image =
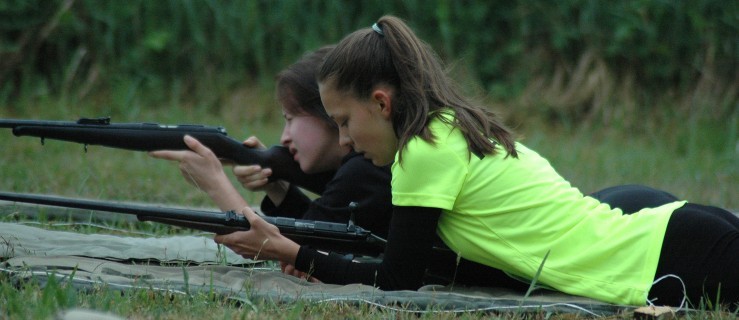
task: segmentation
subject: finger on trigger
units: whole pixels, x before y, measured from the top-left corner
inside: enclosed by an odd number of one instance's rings
[[[186,145],[193,151],[203,156],[203,152],[208,152],[205,150],[210,150],[202,144],[196,139],[193,137],[189,135],[184,135],[183,139]]]

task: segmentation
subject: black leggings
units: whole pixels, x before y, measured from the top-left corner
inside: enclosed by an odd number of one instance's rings
[[[710,301],[715,302],[719,283],[721,283],[721,303],[739,303],[739,218],[731,213],[720,208],[691,204],[687,204],[674,212],[668,224],[655,280],[667,275],[676,275],[685,283],[688,300],[697,307],[704,292]],[[426,283],[450,284],[451,282],[466,285],[503,287],[524,292],[528,289],[528,284],[512,279],[499,270],[463,259],[457,263],[451,251],[449,256],[437,255],[427,271]],[[619,208],[626,214],[634,213],[644,208],[655,207],[679,200],[675,196],[667,192],[640,185],[621,185],[601,190],[589,195],[612,207]],[[669,277],[657,282],[650,291],[649,298],[657,305],[666,305],[679,306],[683,298],[682,284],[675,278]]]
[[[641,185],[621,185],[607,188],[588,195],[599,200],[603,203],[609,204],[612,207],[621,209],[624,213],[629,214],[636,212],[644,208],[649,208],[656,207],[679,200],[677,197],[667,192]]]
[[[683,285],[680,280],[684,283],[687,299],[693,307],[700,307],[702,298],[704,304],[707,300],[714,304],[718,302],[725,304],[739,303],[739,217],[725,210],[714,207],[689,203],[674,212],[668,223],[655,278],[655,280],[671,274],[680,278],[668,277],[655,283],[649,293],[649,300],[657,299],[654,305],[680,305],[683,298]]]
[[[725,210],[719,208],[689,203],[674,212],[668,224],[655,279],[665,278],[658,281],[650,290],[649,297],[657,305],[679,306],[684,296],[681,281],[685,284],[685,296],[694,307],[700,307],[701,299],[715,303],[718,296],[721,303],[739,303],[739,217]],[[675,196],[667,192],[639,185],[622,185],[604,189],[589,195],[603,202],[622,209],[626,215],[648,207],[655,207],[678,200]],[[721,292],[717,292],[720,284]]]

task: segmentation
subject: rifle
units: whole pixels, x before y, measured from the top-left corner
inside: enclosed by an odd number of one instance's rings
[[[11,128],[14,136],[29,136],[40,137],[43,145],[46,138],[81,143],[86,151],[89,144],[138,151],[173,150],[189,150],[183,139],[185,134],[191,135],[213,151],[219,159],[233,162],[237,164],[255,164],[273,169],[270,181],[280,179],[288,181],[313,192],[323,193],[326,183],[332,179],[335,172],[329,172],[314,174],[307,174],[302,171],[287,147],[275,146],[265,150],[251,148],[228,136],[225,128],[192,124],[176,125],[163,125],[155,123],[111,123],[109,116],[101,118],[80,118],[77,122],[63,121],[49,121],[0,119],[0,128]]]
[[[219,212],[172,208],[147,206],[51,196],[5,192],[0,192],[0,200],[44,205],[119,213],[135,215],[139,221],[150,221],[220,234],[227,234],[232,232],[249,230],[250,226],[245,217],[233,211]],[[351,221],[347,224],[280,217],[261,216],[268,222],[276,226],[283,235],[302,245],[309,245],[316,249],[321,250],[355,254],[377,256],[383,252],[387,241],[356,225]]]

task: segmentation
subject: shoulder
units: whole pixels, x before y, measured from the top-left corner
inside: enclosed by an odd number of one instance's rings
[[[418,136],[414,137],[408,141],[403,150],[403,165],[407,161],[423,160],[432,157],[434,158],[443,157],[447,159],[451,158],[466,159],[469,154],[468,146],[460,129],[449,123],[442,121],[437,118],[433,118],[429,123],[428,128],[433,136],[433,141],[427,141]],[[396,155],[396,163],[399,159],[398,155]]]
[[[350,157],[347,157],[337,171],[333,179],[326,185],[326,189],[319,200],[321,204],[331,203],[335,206],[345,206],[350,202],[358,202],[360,207],[375,207],[391,204],[390,195],[390,190],[391,176],[389,167],[376,167],[367,159],[360,155],[355,154]]]
[[[351,151],[342,161],[342,164],[337,171],[336,175],[334,176],[334,180],[349,180],[350,184],[352,179],[358,179],[362,180],[371,179],[390,180],[390,170],[388,166],[382,167],[378,167],[372,164],[371,160],[365,158],[360,154]]]

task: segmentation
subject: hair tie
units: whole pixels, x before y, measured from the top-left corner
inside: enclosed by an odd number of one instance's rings
[[[384,36],[383,30],[381,28],[377,23],[375,23],[372,25],[372,29],[381,36]]]

